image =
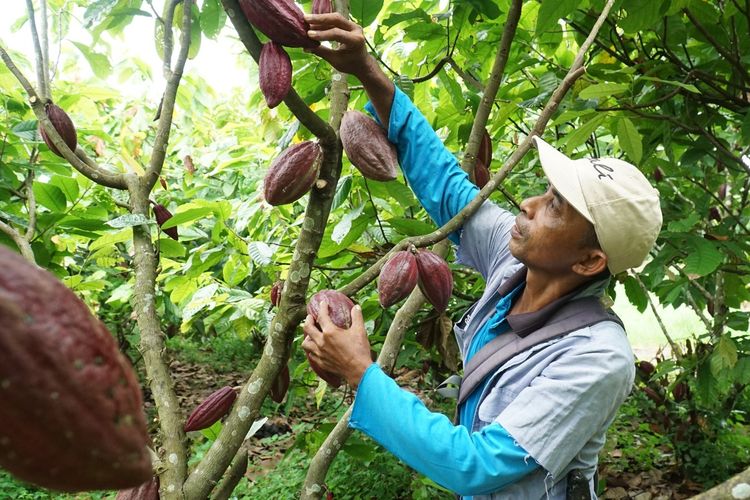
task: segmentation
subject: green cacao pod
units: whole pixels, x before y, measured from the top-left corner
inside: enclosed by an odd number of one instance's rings
[[[51,102],[45,105],[45,111],[48,118],[69,149],[75,152],[77,145],[77,131],[71,119],[63,109]],[[44,142],[54,154],[61,157],[63,156],[56,146],[52,142],[40,122],[39,127],[39,132]]]
[[[215,391],[211,394],[191,412],[184,426],[184,431],[188,432],[200,430],[209,427],[226,415],[229,411],[237,396],[237,394],[233,388],[229,386],[225,386]]]
[[[152,476],[147,432],[140,387],[131,365],[120,352],[113,336],[78,297],[52,274],[33,265],[5,247],[0,246],[0,398],[0,466],[22,480],[53,490],[76,491],[129,488],[142,484]]]
[[[378,281],[378,289],[379,301],[382,307],[388,307],[400,301],[409,295],[418,283],[418,269],[416,259],[413,253],[407,250],[394,253],[381,270]]]
[[[153,477],[153,478],[139,486],[132,488],[119,490],[114,500],[159,500],[159,481],[158,477]]]
[[[310,25],[304,20],[304,15],[300,8],[291,0],[239,0],[241,9],[249,22],[272,40],[285,46],[292,47],[315,48],[320,43],[311,39],[306,35]]]
[[[428,250],[419,250],[416,255],[416,260],[419,273],[419,279],[418,283],[422,292],[428,300],[439,313],[445,312],[452,293],[453,279],[450,269],[446,262],[440,257],[434,253]]]
[[[322,158],[320,146],[315,141],[305,141],[289,147],[276,158],[271,165],[264,179],[264,192],[265,200],[270,204],[275,206],[290,203],[297,200],[310,190],[317,178]]]
[[[289,56],[280,44],[272,41],[263,45],[259,60],[259,85],[268,107],[273,108],[279,105],[290,91],[292,83],[292,65]]]
[[[350,110],[345,113],[342,119],[340,129],[340,137],[347,156],[353,165],[367,178],[379,181],[387,181],[395,179],[398,173],[398,161],[395,146],[387,140],[387,136],[383,128],[365,114],[358,111]]]
[[[340,328],[345,329],[351,327],[351,310],[355,304],[345,295],[335,290],[322,290],[313,295],[310,299],[307,305],[307,311],[313,318],[317,322],[321,302],[325,300],[328,305],[330,318],[333,323]],[[321,369],[306,353],[308,361],[314,372],[330,385],[333,387],[339,387],[342,383],[342,379],[337,375]]]

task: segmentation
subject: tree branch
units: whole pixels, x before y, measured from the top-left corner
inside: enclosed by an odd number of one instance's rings
[[[748,74],[745,68],[734,55],[729,52],[709,33],[688,8],[684,8],[683,11],[692,23],[718,52],[737,70],[740,77],[743,82],[747,81],[748,77]]]
[[[39,36],[36,25],[35,14],[33,3],[33,0],[26,0],[27,10],[35,53],[35,64],[37,76],[37,82],[43,99],[50,99],[50,92],[48,86],[47,87],[48,78],[45,74],[45,67],[44,63],[45,59],[43,54]]]
[[[43,62],[42,60],[43,73],[45,81],[45,87],[48,93],[44,96],[51,99],[50,69],[49,60],[48,22],[47,19],[48,14],[47,10],[47,0],[40,0],[41,12],[41,40],[42,54]]]
[[[33,190],[33,181],[34,177],[33,160],[36,155],[36,147],[32,153],[32,159],[30,167],[27,172],[27,176],[24,182],[26,189],[26,194],[27,208],[29,220],[26,233],[24,237],[25,240],[30,243],[35,233],[37,216],[35,196]]]
[[[211,500],[228,500],[235,488],[246,472],[248,463],[248,451],[243,445],[235,456],[221,483],[217,487],[211,496]]]
[[[35,265],[36,262],[33,252],[29,243],[21,234],[21,233],[8,224],[0,220],[0,230],[9,236],[14,242],[18,248],[22,256]]]
[[[645,296],[662,332],[669,344],[672,352],[678,360],[682,359],[683,355],[681,350],[678,344],[676,344],[669,334],[658,312],[654,303],[651,298],[649,291],[637,273],[627,273],[631,276],[635,278]]]

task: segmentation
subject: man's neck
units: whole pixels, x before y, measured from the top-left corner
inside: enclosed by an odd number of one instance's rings
[[[545,273],[535,272],[529,268],[526,278],[526,284],[521,294],[514,302],[509,314],[517,314],[535,312],[575,290],[583,285],[587,280],[579,276],[574,275],[562,276],[551,276]]]

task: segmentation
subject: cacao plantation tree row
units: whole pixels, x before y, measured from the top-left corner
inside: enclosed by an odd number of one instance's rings
[[[682,345],[663,329],[674,357],[660,360],[638,386],[657,402],[652,414],[688,464],[694,439],[712,439],[721,429],[706,422],[737,420],[736,404],[750,382],[748,327],[748,212],[750,128],[750,8],[737,2],[706,3],[698,0],[633,2],[575,1],[334,2],[333,7],[363,25],[373,53],[422,110],[483,190],[474,202],[444,227],[436,230],[402,179],[367,180],[354,166],[358,154],[347,149],[344,112],[361,109],[367,100],[358,83],[300,48],[307,43],[278,36],[294,34],[298,12],[326,11],[325,2],[252,2],[245,0],[48,2],[40,0],[17,25],[35,40],[33,53],[21,54],[0,42],[0,95],[5,119],[0,122],[0,239],[27,259],[53,272],[107,323],[122,348],[137,347],[156,409],[152,460],[161,498],[228,498],[247,466],[246,439],[267,395],[281,402],[288,387],[314,380],[319,401],[329,388],[300,362],[291,361],[302,337],[298,328],[313,292],[336,289],[361,305],[385,371],[392,372],[407,335],[419,324],[443,325],[437,344],[446,345],[452,319],[461,315],[481,289],[480,277],[452,265],[454,290],[444,313],[431,305],[417,286],[406,301],[383,308],[375,281],[391,255],[444,241],[432,250],[452,262],[446,237],[488,197],[509,205],[539,190],[534,157],[529,154],[531,133],[546,136],[571,155],[621,156],[642,167],[661,193],[665,224],[652,258],[639,276],[625,274],[615,277],[641,312],[657,303],[694,309],[707,331]],[[258,341],[262,351],[239,391],[221,388],[190,415],[180,409],[165,347],[165,336],[209,337],[227,332]],[[123,82],[155,81],[147,64],[135,59],[112,66],[118,52],[104,40],[119,37],[136,17],[151,17],[165,86],[160,100],[124,98],[103,83],[112,72]],[[238,82],[247,96],[224,100],[211,90],[200,67],[185,63],[200,52],[201,40],[216,39],[223,30],[253,59],[247,81]],[[325,475],[349,434],[346,412],[314,456],[300,496],[315,499],[325,494]],[[311,179],[300,193],[284,193],[274,202],[273,188],[291,182],[277,168],[285,152],[313,140],[321,154],[310,163]],[[82,82],[67,78],[67,65],[54,62],[57,46],[66,47],[70,26],[82,20],[94,42],[75,45],[77,64],[90,66],[94,76]],[[193,430],[225,416],[208,450],[188,467]],[[269,311],[271,287],[284,280],[276,309]],[[57,105],[77,127],[77,144],[61,116]],[[267,26],[275,18],[290,20],[292,27]],[[446,367],[458,368],[443,347]]]

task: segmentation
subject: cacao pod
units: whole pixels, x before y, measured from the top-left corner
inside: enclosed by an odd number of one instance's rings
[[[264,193],[266,201],[273,206],[291,203],[297,200],[310,190],[317,178],[322,158],[321,148],[316,141],[306,141],[294,145],[288,148],[273,161],[264,180]]]
[[[342,118],[340,129],[340,137],[347,156],[353,165],[367,178],[379,181],[388,181],[396,178],[398,171],[398,161],[395,146],[387,140],[387,136],[383,128],[372,119],[363,113],[358,111],[351,110],[346,112]]]
[[[492,156],[492,148],[491,139],[489,133],[485,127],[481,140],[480,145],[478,152],[477,157],[485,166],[489,166],[491,164]]]
[[[172,213],[165,207],[160,204],[153,204],[153,210],[157,223],[160,228],[165,222],[173,217]],[[175,240],[178,240],[178,233],[177,228],[178,227],[174,226],[163,230],[168,236]]]
[[[684,400],[688,397],[689,393],[689,389],[688,385],[684,382],[679,382],[675,384],[672,390],[672,394],[675,402],[680,402]]]
[[[215,391],[211,394],[191,412],[184,426],[184,431],[187,432],[201,430],[209,427],[226,415],[229,411],[237,396],[237,394],[231,386],[225,386]]]
[[[663,179],[663,175],[660,169],[658,168],[657,167],[654,171],[653,175],[654,179],[657,183],[662,181]]]
[[[0,397],[0,466],[24,481],[54,490],[73,491],[128,488],[142,484],[152,476],[152,471],[141,391],[131,365],[120,352],[113,336],[78,297],[52,274],[33,265],[5,247],[0,246]]]
[[[351,310],[355,304],[345,295],[335,290],[323,290],[313,295],[307,305],[307,311],[317,323],[321,300],[327,300],[329,311],[329,316],[332,322],[340,328],[349,328],[351,325]],[[342,379],[337,375],[323,370],[306,354],[307,358],[310,365],[314,372],[330,385],[333,387],[339,387],[342,383]]]
[[[114,500],[159,500],[159,481],[158,477],[153,477],[153,478],[139,486],[132,488],[119,490]]]
[[[271,386],[270,395],[273,401],[279,404],[282,402],[288,390],[290,383],[290,373],[287,365],[285,364]]]
[[[649,387],[645,386],[647,387],[642,387],[642,389],[649,399],[651,399],[654,403],[658,404],[662,404],[664,401],[663,397],[655,390],[653,388]]]
[[[647,361],[639,361],[637,365],[638,370],[648,379],[653,374],[655,370],[655,366],[651,363]]]
[[[311,39],[306,35],[310,25],[304,20],[304,14],[292,0],[239,0],[241,9],[249,22],[272,40],[284,46],[292,47],[315,48],[320,43]]]
[[[332,0],[313,0],[312,7],[312,14],[328,14],[333,12]]]
[[[379,301],[382,307],[389,307],[398,302],[410,294],[417,284],[418,278],[418,272],[416,260],[412,251],[399,251],[394,254],[382,268],[378,280],[378,287]]]
[[[263,45],[259,60],[259,85],[268,107],[273,108],[279,105],[290,91],[292,83],[292,64],[289,56],[280,44],[272,41]]]
[[[448,265],[441,257],[428,250],[419,250],[416,255],[419,277],[418,283],[422,292],[438,313],[442,313],[446,310],[452,292],[453,282],[452,274]]]
[[[481,189],[489,182],[490,176],[490,172],[486,165],[478,157],[477,160],[474,171],[474,180],[476,185]]]
[[[44,106],[46,114],[55,129],[68,147],[75,152],[77,145],[77,131],[72,121],[65,111],[54,103],[49,103]],[[52,142],[40,122],[39,127],[39,132],[44,142],[54,154],[61,157],[63,156],[58,149]]]
[[[715,220],[719,222],[723,219],[722,218],[720,212],[717,207],[711,207],[709,211],[709,220]]]
[[[280,280],[275,282],[272,287],[270,297],[271,302],[273,306],[278,306],[280,302],[281,295],[283,291],[284,281]]]
[[[159,181],[160,179],[160,183],[163,189],[167,191],[168,187],[166,180],[163,176],[160,176]]]

